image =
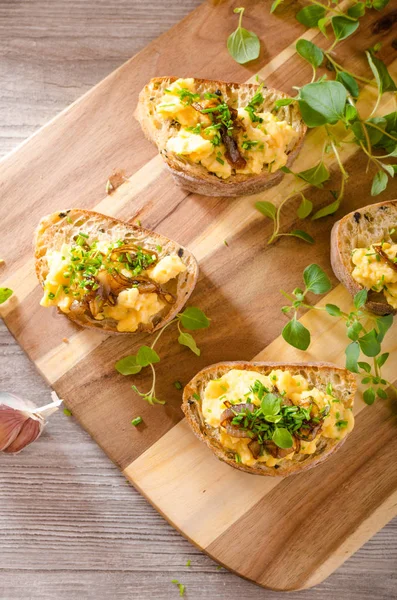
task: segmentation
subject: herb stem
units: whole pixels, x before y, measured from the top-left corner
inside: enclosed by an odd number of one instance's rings
[[[294,301],[294,297],[292,295],[288,294],[283,290],[280,290],[280,293],[284,295],[286,298],[292,302]]]
[[[324,4],[316,0],[310,0],[311,4],[319,6],[323,8],[328,12],[334,13],[340,16],[342,16],[350,20],[354,21],[357,19],[355,19],[344,13],[344,12],[337,8],[332,8],[332,7],[328,5],[324,5]],[[336,40],[337,43],[340,40]]]
[[[385,135],[394,141],[397,141],[397,138],[390,134],[386,131],[382,129],[382,128],[371,122],[366,121],[366,126],[369,126],[378,130],[379,131],[380,131]]]
[[[168,327],[172,324],[179,320],[176,318],[175,318],[161,328],[154,340],[152,344],[151,345],[152,350],[162,334],[166,329]]]
[[[243,6],[239,11],[239,18],[238,27],[241,28],[242,26],[242,20],[245,9]]]
[[[335,68],[337,72],[342,71],[346,73],[356,79],[364,83],[374,86],[376,86],[376,83],[366,78],[353,73],[347,70],[333,59],[328,52],[324,52],[324,55]]]

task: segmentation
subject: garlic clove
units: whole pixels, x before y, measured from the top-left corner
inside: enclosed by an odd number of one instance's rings
[[[32,402],[19,398],[13,394],[0,391],[0,452],[12,454],[18,453],[38,438],[41,434],[46,424],[46,418],[58,409],[62,402],[55,392],[51,392],[52,402],[41,407],[36,407]]]
[[[3,404],[0,404],[0,451],[5,451],[17,438],[24,424],[28,419],[28,415],[20,411]]]
[[[23,424],[15,440],[4,449],[4,453],[17,453],[24,449],[28,445],[35,441],[41,434],[44,427],[44,421],[32,418],[28,418]]]

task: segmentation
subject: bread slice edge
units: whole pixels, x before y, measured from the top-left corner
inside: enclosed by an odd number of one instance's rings
[[[182,253],[187,268],[185,272],[178,275],[176,301],[169,311],[153,326],[141,324],[135,332],[119,332],[116,327],[117,323],[107,319],[100,321],[87,317],[86,321],[82,322],[71,313],[64,313],[58,309],[58,312],[80,326],[104,331],[108,333],[122,335],[130,335],[142,332],[148,332],[153,333],[172,320],[181,310],[187,302],[195,287],[199,273],[198,264],[194,256],[188,249],[163,235],[140,226],[135,225],[114,217],[110,217],[97,212],[84,209],[65,209],[47,215],[42,218],[36,230],[34,239],[35,255],[35,268],[38,279],[43,288],[48,264],[45,259],[46,253],[52,247],[51,239],[60,223],[65,217],[59,215],[66,215],[69,219],[73,218],[82,219],[84,223],[93,218],[97,230],[105,228],[105,224],[109,227],[117,227],[122,232],[129,232],[148,240],[155,245],[165,246],[167,250],[164,255],[169,254],[169,252]],[[70,235],[78,233],[77,229],[70,228]],[[70,238],[66,236],[65,241]],[[44,242],[44,252],[42,246]]]
[[[188,423],[194,433],[220,460],[237,469],[254,475],[284,477],[311,469],[321,463],[342,446],[348,435],[340,440],[329,440],[320,454],[308,455],[306,459],[299,462],[285,460],[280,468],[268,467],[262,462],[252,466],[244,465],[235,461],[234,457],[230,456],[231,452],[221,447],[210,435],[212,428],[204,424],[198,413],[197,401],[192,394],[201,395],[206,386],[201,389],[201,383],[207,384],[210,380],[218,378],[231,369],[246,370],[255,370],[261,373],[265,374],[274,369],[291,370],[298,373],[306,373],[310,370],[328,377],[332,374],[343,382],[346,393],[346,400],[344,404],[352,407],[354,403],[354,398],[357,388],[356,379],[352,373],[343,368],[327,362],[291,363],[252,361],[231,361],[217,363],[209,366],[197,373],[184,389],[182,408]]]

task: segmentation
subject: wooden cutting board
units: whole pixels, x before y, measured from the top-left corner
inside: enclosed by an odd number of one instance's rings
[[[257,73],[270,85],[291,93],[292,87],[311,80],[311,68],[295,55],[295,42],[300,36],[323,45],[323,37],[314,30],[307,30],[295,20],[296,3],[285,3],[275,16],[269,14],[270,1],[246,0],[245,26],[258,32],[262,41],[261,57],[247,68],[237,65],[225,51],[226,36],[236,27],[235,2],[208,2],[104,80],[5,159],[0,167],[1,203],[1,257],[7,261],[1,272],[1,284],[13,288],[15,295],[1,310],[8,328],[78,420],[126,476],[174,527],[225,567],[259,584],[278,590],[301,589],[319,583],[397,513],[396,403],[378,401],[370,408],[357,398],[357,426],[341,451],[322,466],[287,480],[249,476],[219,462],[191,433],[180,411],[181,395],[172,384],[176,380],[186,383],[204,365],[223,360],[265,359],[274,360],[329,360],[343,365],[346,342],[343,323],[312,311],[302,317],[313,333],[313,343],[307,353],[299,353],[278,337],[286,319],[279,310],[283,303],[280,288],[290,290],[300,284],[303,267],[315,261],[329,272],[329,234],[334,220],[352,209],[370,203],[370,175],[365,174],[366,162],[352,144],[340,150],[351,174],[343,206],[336,216],[304,225],[317,241],[313,247],[287,237],[268,247],[271,224],[253,208],[257,199],[279,201],[293,189],[288,177],[276,188],[256,196],[230,200],[192,195],[174,186],[154,148],[146,141],[132,116],[139,91],[151,76],[167,75],[204,77],[244,82]],[[146,373],[126,379],[113,370],[116,361],[149,341],[145,335],[115,337],[80,329],[53,311],[39,307],[41,291],[35,277],[32,253],[32,234],[43,214],[70,207],[90,208],[128,220],[141,220],[143,224],[190,247],[200,262],[201,276],[191,300],[211,317],[211,328],[196,335],[202,353],[200,359],[178,344],[172,327],[160,339],[157,395],[167,401],[167,405],[151,407],[131,391],[132,382],[145,390],[150,382]],[[361,51],[382,40],[381,57],[397,75],[397,53],[391,44],[395,36],[391,29],[396,11],[381,19],[379,13],[368,15],[355,36],[338,46],[339,59],[353,71],[370,76]],[[309,132],[296,169],[310,168],[317,160],[322,142],[320,132]],[[114,168],[123,168],[130,177],[112,196],[105,195],[105,183]],[[394,352],[385,369],[385,376],[394,380],[397,363],[396,327],[392,328],[385,349]],[[323,301],[349,306],[351,300],[340,284]],[[294,202],[284,209],[283,228],[293,228],[296,219]],[[317,206],[330,201],[329,191],[308,191]],[[141,432],[130,425],[131,418],[141,414],[147,426]],[[397,196],[397,181],[380,198],[389,199]],[[375,97],[370,87],[364,93],[368,105]]]

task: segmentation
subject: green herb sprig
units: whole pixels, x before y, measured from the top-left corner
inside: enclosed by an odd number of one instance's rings
[[[328,1],[324,4],[316,0],[310,0],[311,4],[303,8],[297,15],[298,20],[308,27],[318,27],[328,39],[327,26],[331,24],[335,39],[326,51],[310,41],[301,38],[296,45],[296,52],[311,65],[313,73],[311,82],[298,89],[296,98],[285,98],[275,102],[274,111],[293,102],[298,102],[304,123],[310,128],[322,127],[325,139],[321,159],[318,164],[304,172],[296,173],[285,167],[280,169],[296,178],[298,184],[303,179],[307,184],[320,188],[332,178],[324,163],[324,155],[333,155],[340,174],[340,190],[329,190],[333,201],[312,215],[313,220],[335,213],[341,204],[349,176],[341,160],[340,149],[345,144],[357,144],[368,160],[367,171],[370,167],[374,169],[370,195],[375,196],[383,192],[397,171],[397,164],[391,164],[383,159],[397,158],[397,112],[374,117],[383,95],[388,92],[395,93],[397,88],[385,64],[375,54],[382,48],[380,43],[365,52],[374,80],[354,74],[336,61],[334,50],[336,45],[354,33],[359,25],[358,19],[369,9],[381,10],[388,4],[388,0],[369,0],[365,2],[357,2],[343,13],[338,1]],[[298,194],[303,197],[297,213],[298,218],[305,219],[312,213],[313,204],[302,196],[304,187],[300,186],[284,199],[281,206],[263,213],[274,221],[274,229],[269,244],[282,235],[291,235],[313,244],[313,238],[299,229],[286,234],[280,232],[280,212],[285,203]],[[370,116],[364,119],[355,105],[360,94],[359,82],[377,87],[378,93]],[[324,76],[316,81],[317,69],[323,65],[335,73],[335,81],[330,81]],[[276,0],[271,6],[271,13],[280,5],[281,0]],[[261,202],[255,206],[261,211]]]
[[[253,32],[242,27],[242,19],[245,9],[244,7],[234,8],[234,13],[239,14],[239,20],[237,29],[228,37],[227,46],[229,53],[239,64],[245,64],[258,58],[260,51],[260,42],[257,35]]]
[[[352,372],[362,376],[362,383],[367,386],[364,395],[364,401],[368,404],[372,404],[376,398],[387,398],[386,388],[391,388],[397,394],[397,388],[382,376],[381,369],[389,357],[388,353],[382,352],[381,346],[384,338],[393,323],[393,315],[375,316],[364,309],[368,294],[366,289],[360,290],[354,297],[353,302],[354,306],[350,312],[346,312],[336,305],[330,303],[323,306],[316,306],[309,303],[306,299],[306,295],[310,292],[316,295],[324,294],[332,288],[331,283],[325,272],[317,264],[311,264],[303,271],[304,289],[296,288],[289,294],[282,290],[281,293],[292,303],[281,309],[284,314],[293,313],[293,317],[285,326],[282,331],[282,336],[287,343],[301,350],[307,350],[311,341],[310,331],[297,319],[299,309],[304,308],[324,311],[330,316],[344,319],[346,326],[346,333],[349,343],[345,349],[346,363],[346,368]],[[372,364],[365,361],[359,361],[361,354],[372,359]]]
[[[283,404],[283,394],[275,393],[267,388],[257,379],[249,392],[261,403],[252,410],[236,410],[234,416],[231,420],[231,425],[243,430],[252,438],[263,444],[267,441],[273,441],[279,448],[288,449],[293,447],[293,434],[305,427],[312,420],[311,407],[302,407],[293,405]],[[244,403],[253,403],[252,395],[245,395]],[[327,414],[327,407],[319,414],[320,419]]]
[[[309,4],[301,9],[296,15],[296,19],[302,24],[309,28],[313,28],[317,27],[326,38],[329,38],[328,26],[331,26],[334,39],[330,49],[333,50],[339,42],[349,37],[355,33],[359,27],[359,19],[363,17],[369,9],[373,9],[380,11],[389,4],[389,0],[365,0],[365,2],[354,0],[354,4],[345,11],[341,8],[342,1],[336,0],[327,0],[324,2],[317,0],[308,0]],[[271,6],[270,12],[273,13],[284,0],[274,0]]]
[[[200,357],[200,351],[193,337],[190,333],[183,331],[181,327],[191,331],[207,328],[210,324],[210,320],[206,316],[203,311],[196,307],[187,307],[183,312],[178,314],[175,318],[161,328],[150,347],[145,345],[141,346],[136,354],[127,356],[116,362],[115,369],[121,374],[126,376],[138,374],[142,369],[149,366],[152,372],[152,384],[149,392],[140,392],[134,384],[132,388],[135,392],[151,405],[156,404],[164,404],[166,402],[157,398],[155,389],[156,383],[156,374],[154,365],[160,362],[160,357],[154,349],[155,346],[165,330],[176,322],[179,334],[178,339],[179,344],[186,346],[196,355]]]
[[[291,198],[300,195],[302,200],[297,212],[298,218],[305,219],[312,213],[313,203],[305,197],[303,190],[309,185],[320,189],[331,179],[331,175],[324,162],[324,155],[333,154],[341,176],[341,182],[339,191],[330,190],[332,197],[331,203],[314,213],[313,220],[335,213],[338,209],[344,196],[345,188],[349,175],[342,162],[340,151],[341,145],[354,143],[359,146],[368,159],[368,168],[372,165],[376,170],[372,181],[371,194],[375,196],[385,190],[389,180],[397,171],[397,164],[390,164],[383,161],[397,156],[397,111],[378,117],[362,118],[357,110],[353,96],[341,81],[322,80],[302,86],[296,99],[299,104],[302,116],[308,127],[323,127],[324,140],[321,160],[312,168],[299,172],[295,172],[284,166],[281,170],[294,177],[299,185],[276,207],[272,202],[258,202],[254,205],[260,212],[272,220],[274,224],[273,233],[268,243],[272,243],[277,237],[292,235],[313,244],[313,238],[300,230],[295,230],[289,233],[280,233],[280,214],[283,207]],[[385,66],[379,69],[378,100],[385,91],[397,91],[396,87]],[[338,134],[336,126],[343,122],[344,130],[343,137]],[[382,149],[387,152],[380,155],[377,153]],[[377,108],[378,99],[373,110]],[[375,58],[369,53],[368,57]]]

